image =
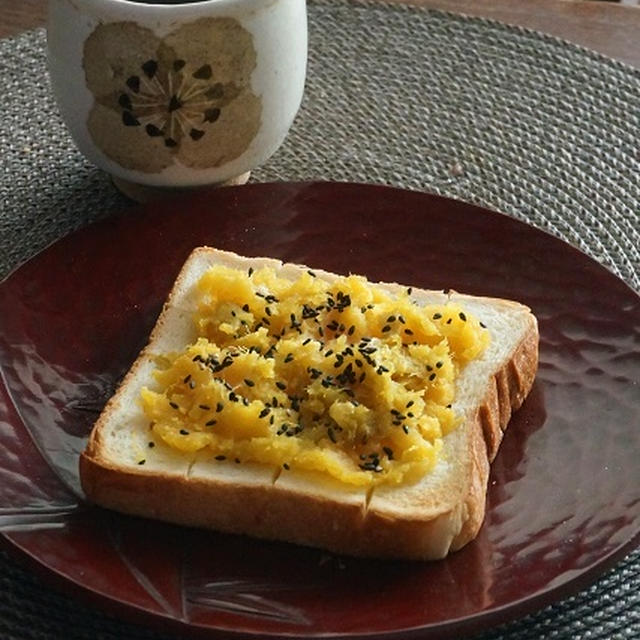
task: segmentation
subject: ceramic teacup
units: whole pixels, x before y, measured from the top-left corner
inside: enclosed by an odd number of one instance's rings
[[[187,187],[245,181],[249,172],[270,157],[283,141],[299,108],[304,88],[307,51],[306,0],[214,0],[159,2],[136,0],[49,0],[48,48],[50,76],[60,111],[80,151],[93,163],[112,175],[119,187],[130,194],[137,184],[148,187]]]

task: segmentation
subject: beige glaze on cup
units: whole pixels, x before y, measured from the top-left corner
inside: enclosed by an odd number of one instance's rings
[[[123,0],[49,0],[48,48],[50,76],[60,111],[80,151],[93,163],[113,176],[116,182],[153,187],[188,187],[244,180],[250,170],[265,162],[281,145],[295,117],[303,95],[307,52],[306,4],[304,0],[209,0],[171,5],[150,4]]]

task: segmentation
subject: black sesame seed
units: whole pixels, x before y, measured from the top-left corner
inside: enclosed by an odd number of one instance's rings
[[[251,267],[249,267],[248,272],[248,276],[251,277],[254,272],[254,269]]]
[[[485,328],[486,328],[486,326],[483,322],[479,322],[480,327]]]
[[[146,461],[145,459],[140,459],[142,460],[139,460],[137,464],[140,465],[144,465]]]
[[[179,433],[182,435],[189,435],[189,431],[185,429],[180,429]]]
[[[384,446],[383,449],[389,460],[393,460],[393,451],[390,447]]]
[[[410,401],[406,403],[406,408],[409,408],[414,405],[414,401],[412,400],[410,400]]]
[[[310,276],[315,277],[316,277],[316,275],[313,271],[309,270],[307,270],[307,272]]]
[[[407,335],[413,335],[413,331],[412,330],[407,328],[407,329],[404,330],[404,333]]]
[[[251,387],[255,386],[255,382],[249,379],[244,379],[244,383],[249,387]]]
[[[214,419],[212,419],[205,423],[205,426],[211,426],[215,425],[217,421]]]
[[[216,406],[216,412],[220,412],[222,411],[224,407],[223,403],[219,402],[218,402]]]
[[[271,409],[270,407],[265,407],[259,414],[258,418],[263,418],[267,416],[270,413]]]
[[[436,377],[436,373],[434,372],[430,374],[429,379],[431,381],[433,381]]]
[[[448,321],[447,319],[446,324],[451,324],[452,320],[452,318],[448,318]]]
[[[409,428],[405,423],[402,427],[403,430],[405,434],[408,434],[409,432]]]
[[[467,319],[465,314],[463,313],[465,312],[459,312],[459,317],[462,321],[466,321]]]
[[[436,368],[441,368],[443,366],[443,362],[442,361],[438,361],[437,363],[436,361]]]
[[[283,390],[287,389],[286,388],[286,384],[283,382],[279,381],[275,383],[278,389]]]
[[[169,401],[169,405],[174,409],[179,409],[179,408],[178,404],[172,401]]]
[[[302,319],[316,319],[319,314],[318,308],[314,308],[304,303],[302,310]]]
[[[206,411],[210,410],[210,406],[205,404],[201,404],[197,406],[201,409],[205,411]]]
[[[440,313],[434,313],[432,317],[435,320],[440,319],[442,318],[442,314]]]
[[[285,363],[287,363],[291,362],[294,358],[293,354],[292,353],[288,353],[284,360]]]
[[[191,374],[189,374],[183,379],[183,382],[184,384],[188,384],[190,382],[191,378]]]
[[[290,468],[289,464],[285,463],[282,464],[284,465],[282,465],[285,470],[289,470]]]
[[[155,443],[151,441],[147,443],[149,448],[153,448],[155,447]]]
[[[396,321],[396,316],[392,315],[390,315],[386,320],[387,323],[392,323]]]
[[[217,455],[216,457],[215,455],[215,460],[221,461],[226,460],[226,456],[224,455]]]

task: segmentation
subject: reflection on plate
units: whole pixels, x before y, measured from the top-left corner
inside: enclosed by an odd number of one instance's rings
[[[640,535],[640,473],[636,457],[640,444],[640,297],[588,257],[553,237],[502,215],[431,195],[360,184],[282,184],[230,188],[132,210],[72,234],[27,263],[0,285],[0,363],[4,380],[0,390],[0,531],[3,540],[69,588],[112,608],[125,617],[189,632],[233,630],[247,634],[310,637],[325,634],[439,637],[452,632],[476,631],[523,614],[581,588],[636,544]],[[542,364],[531,396],[513,419],[491,472],[486,521],[477,540],[444,561],[428,564],[339,558],[316,550],[179,528],[109,513],[83,503],[76,470],[78,454],[96,416],[144,342],[180,266],[193,247],[206,244],[248,255],[266,255],[343,273],[358,272],[376,279],[518,299],[531,307],[540,320]]]

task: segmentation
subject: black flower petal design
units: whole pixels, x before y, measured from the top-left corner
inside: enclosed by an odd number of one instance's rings
[[[149,79],[152,79],[156,73],[158,68],[158,64],[156,60],[151,59],[141,65],[142,70]]]
[[[205,64],[200,67],[192,74],[194,78],[199,79],[206,80],[211,78],[212,74],[212,70],[209,64]]]
[[[139,126],[140,124],[139,120],[129,111],[125,110],[122,114],[122,121],[125,126]]]
[[[127,79],[126,83],[127,87],[136,93],[138,93],[140,88],[140,78],[137,76],[131,76]]]
[[[164,65],[168,69],[163,69],[158,60],[150,59],[139,65],[142,73],[138,75],[131,75],[125,82],[125,89],[118,98],[118,104],[122,110],[122,121],[125,126],[138,126],[142,124],[149,137],[164,137],[165,147],[172,149],[178,149],[181,137],[187,134],[192,141],[200,141],[207,132],[197,124],[217,122],[221,113],[220,103],[225,93],[221,82],[207,83],[214,75],[210,64],[193,65],[181,58],[177,58]],[[184,71],[195,67],[195,71],[189,74]]]

